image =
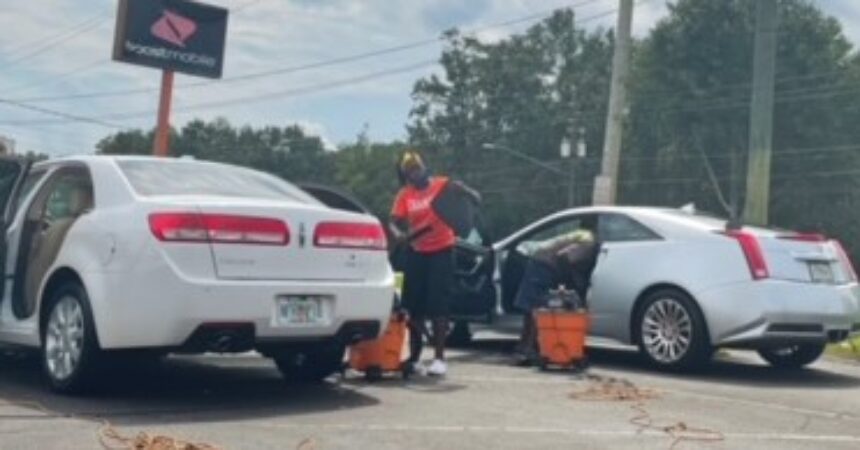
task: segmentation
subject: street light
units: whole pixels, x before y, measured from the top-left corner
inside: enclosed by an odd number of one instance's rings
[[[574,155],[570,140],[567,136],[563,138],[560,147],[560,154],[562,158],[570,160],[570,172],[568,178],[568,203],[570,207],[575,205],[577,196],[575,184],[578,180],[577,172],[578,160],[585,158],[587,153],[587,147],[585,141],[585,128],[579,128],[577,135],[576,152]]]

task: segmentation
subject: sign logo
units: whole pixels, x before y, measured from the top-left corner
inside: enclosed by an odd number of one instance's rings
[[[194,21],[169,10],[164,10],[162,16],[151,26],[151,33],[156,37],[184,49],[186,41],[197,31],[197,25]]]
[[[228,9],[191,0],[118,0],[117,19],[114,38],[113,59],[133,64],[212,78],[220,78],[223,70]]]

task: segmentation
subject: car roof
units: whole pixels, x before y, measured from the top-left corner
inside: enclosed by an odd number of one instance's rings
[[[525,225],[494,244],[495,249],[502,248],[517,240],[524,234],[549,222],[572,215],[593,214],[625,214],[650,226],[662,224],[673,226],[673,228],[682,227],[690,232],[703,231],[719,227],[714,226],[722,219],[704,217],[678,209],[652,206],[588,206],[590,207],[572,208],[566,209],[544,216]]]
[[[33,166],[47,166],[62,163],[74,162],[85,163],[112,161],[154,161],[177,162],[192,162],[216,164],[225,164],[213,161],[201,160],[188,157],[182,157],[178,158],[172,157],[162,157],[139,155],[109,155],[87,154],[67,156],[36,162]]]

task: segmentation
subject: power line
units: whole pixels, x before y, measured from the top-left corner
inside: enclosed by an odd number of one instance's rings
[[[100,58],[99,59],[91,62],[85,65],[74,68],[56,75],[48,79],[44,79],[31,83],[27,83],[0,91],[4,94],[9,94],[33,89],[44,85],[58,83],[73,75],[91,70],[104,64],[110,61],[110,59]],[[26,101],[22,101],[22,103],[26,103]]]
[[[216,108],[241,104],[247,104],[309,94],[314,92],[352,85],[391,76],[414,71],[419,69],[434,66],[438,63],[434,59],[363,75],[324,83],[252,96],[223,100],[206,102],[174,108],[174,113],[179,114],[189,111]],[[115,120],[127,120],[150,116],[155,113],[152,109],[132,112],[88,117],[86,121]],[[46,120],[12,120],[0,121],[0,125],[24,125],[60,123],[78,120],[68,116],[61,116],[63,120],[50,121]],[[17,101],[0,99],[1,103],[8,103],[23,107],[28,105]],[[32,110],[51,111],[42,108]],[[127,127],[116,126],[122,128]]]
[[[5,99],[0,99],[0,103],[9,105],[15,107],[54,116],[73,121],[89,123],[99,125],[110,128],[119,129],[125,129],[126,127],[108,122],[97,118],[77,115],[25,104],[11,100]]]
[[[100,14],[71,28],[72,31],[77,31],[72,35],[62,40],[62,42],[54,40],[48,43],[48,47],[38,51],[38,53],[42,53],[78,35],[86,32],[108,19],[102,19]],[[103,58],[80,68],[71,70],[57,75],[58,78],[63,78],[90,70],[113,61],[109,58]],[[245,3],[233,9],[233,13],[239,13],[265,0],[250,0]],[[52,80],[43,80],[45,81],[32,84],[20,89],[14,89],[14,92],[31,89],[32,87],[44,85]],[[82,25],[91,25],[90,22],[97,18],[97,23],[92,26],[85,26],[83,29],[75,30]],[[69,30],[57,35],[65,35]],[[9,64],[14,65],[18,61],[14,61]],[[4,89],[5,94],[11,93]],[[33,54],[27,58],[37,56]]]
[[[432,66],[437,64],[436,60],[432,60],[372,73],[356,77],[294,89],[220,101],[208,102],[177,108],[173,111],[177,113],[193,110],[205,109],[257,102],[312,93],[324,90],[366,82],[375,79],[412,71]],[[96,117],[87,117],[82,120],[87,122],[109,120],[125,120],[148,116],[155,112],[151,110],[120,114],[114,114]],[[45,125],[48,121],[16,120],[9,120],[0,122],[5,125],[19,125],[41,123]],[[66,121],[76,121],[71,115],[59,116]],[[6,100],[7,103],[21,105],[25,104],[17,100]],[[585,20],[590,20],[600,16],[592,16]],[[54,111],[52,115],[65,114]],[[509,24],[522,19],[505,22]],[[41,109],[43,113],[51,110]],[[592,2],[597,0],[587,0]]]
[[[48,42],[43,45],[38,47],[15,58],[4,65],[4,69],[8,70],[8,69],[18,65],[23,62],[31,59],[44,53],[77,37],[102,25],[108,19],[98,19],[84,27],[78,29],[72,33],[65,35],[62,37]]]
[[[204,87],[220,84],[243,82],[268,77],[334,66],[402,52],[438,43],[446,38],[441,35],[431,38],[423,39],[400,45],[320,61],[312,63],[248,73],[231,77],[226,77],[220,80],[195,82],[179,86],[180,89]],[[142,94],[156,92],[157,88],[134,88],[109,91],[97,91],[66,95],[23,98],[14,99],[17,101],[31,103],[90,98],[101,98]],[[554,9],[472,29],[464,34],[471,35],[497,28],[504,28],[546,17],[547,11],[557,11],[564,8],[560,7]],[[582,19],[576,23],[580,23],[605,17],[616,12],[616,10],[610,10]],[[569,6],[575,9],[601,0],[586,0]]]
[[[666,178],[658,178],[646,180],[635,179],[631,180],[619,180],[619,185],[633,186],[654,184],[655,185],[701,183],[704,188],[709,183],[705,178],[699,177],[668,177]],[[503,194],[513,192],[529,192],[543,190],[562,190],[567,189],[567,184],[563,183],[545,184],[541,184],[530,186],[523,186],[521,183],[496,189],[481,189],[481,195],[490,195]],[[813,172],[809,172],[801,174],[778,174],[771,177],[776,180],[829,177],[838,176],[851,176],[860,175],[860,169],[853,169],[849,170],[834,170]],[[590,183],[577,183],[576,188],[587,188],[593,185]],[[730,177],[717,177],[721,181],[729,181]],[[852,190],[850,192],[857,192]]]
[[[33,41],[20,45],[15,48],[8,50],[4,50],[5,56],[8,57],[14,56],[16,53],[20,54],[42,46],[48,43],[54,42],[55,40],[60,39],[69,34],[77,32],[80,28],[85,28],[95,22],[103,20],[103,13],[98,14],[90,17],[83,21],[44,38]]]

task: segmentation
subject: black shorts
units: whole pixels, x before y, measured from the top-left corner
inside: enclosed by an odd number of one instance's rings
[[[421,253],[410,250],[406,258],[406,264],[404,272],[403,301],[403,306],[413,317],[426,318],[443,318],[448,316],[448,306],[451,299],[454,276],[454,268],[453,253],[451,248],[433,253]]]

